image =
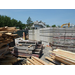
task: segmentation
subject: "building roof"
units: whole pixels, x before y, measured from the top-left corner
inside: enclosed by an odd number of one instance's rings
[[[31,26],[34,27],[32,26],[37,24],[38,25],[42,25],[40,26],[46,27],[45,23],[41,21],[37,22],[39,21],[32,22],[35,23]]]

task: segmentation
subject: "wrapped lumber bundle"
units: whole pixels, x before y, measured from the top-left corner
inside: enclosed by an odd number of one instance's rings
[[[57,60],[65,64],[70,65],[75,65],[75,53],[67,51],[66,51],[59,49],[55,49],[57,50],[53,50],[52,54],[54,54],[55,58],[55,60]]]

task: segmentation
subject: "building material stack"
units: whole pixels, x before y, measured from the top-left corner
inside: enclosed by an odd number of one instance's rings
[[[9,55],[9,58],[8,58],[8,55],[6,55],[10,53],[10,50],[11,50],[8,45],[10,43],[13,41],[14,38],[18,37],[18,35],[17,34],[12,34],[14,32],[18,31],[15,27],[2,27],[0,28],[0,64],[4,63],[3,64],[10,64],[10,63],[6,62],[9,59],[9,60],[12,60],[12,59],[10,59],[10,58],[13,58],[16,59],[13,55]],[[11,56],[11,57],[10,56]],[[11,64],[12,64],[12,63]]]
[[[45,58],[53,62],[54,61],[60,61],[61,63],[62,65],[62,63],[68,65],[75,65],[75,53],[67,51],[65,51],[60,49],[56,49],[51,52],[53,54],[50,54],[51,58],[47,57]]]
[[[41,41],[27,40],[22,40],[18,41],[19,42],[15,45],[17,46],[14,46],[14,51],[13,52],[16,56],[25,57],[29,57],[33,56],[40,57],[42,55],[43,45],[42,46]]]

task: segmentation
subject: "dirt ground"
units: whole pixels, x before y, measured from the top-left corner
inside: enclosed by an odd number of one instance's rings
[[[40,59],[46,62],[47,63],[51,63],[49,61],[45,59],[46,55],[48,57],[50,57],[50,52],[49,51],[53,49],[50,47],[45,47],[43,50],[43,54]]]

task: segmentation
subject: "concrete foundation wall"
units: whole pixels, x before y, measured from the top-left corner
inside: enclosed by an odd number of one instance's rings
[[[35,40],[42,41],[42,42],[45,46],[48,45],[49,45],[49,43],[55,44],[56,46],[56,44],[59,45],[59,44],[62,45],[62,44],[65,45],[65,44],[74,46],[75,44],[75,28],[40,28],[42,29],[33,30],[29,30],[29,39],[31,40]]]

